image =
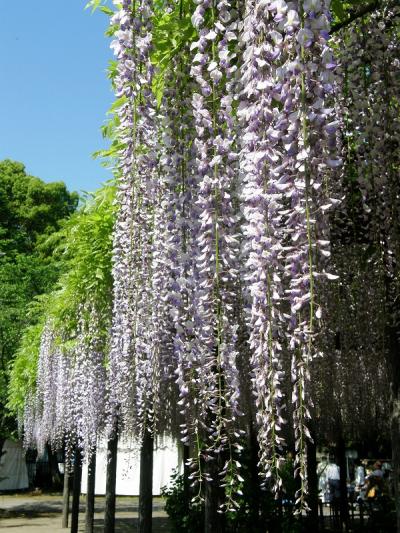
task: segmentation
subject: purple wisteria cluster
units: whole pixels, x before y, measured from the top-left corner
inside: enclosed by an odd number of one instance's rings
[[[37,447],[40,454],[44,453],[46,444],[50,445],[55,449],[61,449],[66,443],[67,461],[71,458],[68,453],[71,449],[70,443],[74,444],[76,435],[76,419],[73,415],[74,392],[71,387],[72,371],[72,356],[59,346],[60,342],[52,325],[49,321],[44,327],[41,339],[38,364],[38,374],[36,391],[30,393],[25,403],[24,422],[24,447]]]
[[[95,451],[98,439],[104,428],[105,420],[106,377],[104,336],[98,331],[101,321],[94,307],[89,304],[80,308],[76,337],[72,343],[65,344],[62,336],[66,333],[49,321],[43,329],[39,354],[37,384],[35,393],[31,393],[26,401],[24,417],[24,443],[26,447],[37,447],[41,454],[47,443],[57,450],[65,448],[66,461],[69,465],[77,445],[88,458]]]
[[[97,442],[104,428],[105,420],[105,403],[107,388],[106,384],[105,351],[104,340],[99,327],[102,323],[101,317],[95,306],[90,301],[82,308],[78,326],[77,337],[73,352],[73,370],[71,378],[72,392],[74,400],[74,411],[76,442],[81,449],[89,456],[96,450]]]
[[[196,256],[192,251],[199,227],[198,218],[199,212],[194,200],[197,194],[197,177],[194,166],[194,150],[190,145],[193,140],[194,125],[190,102],[191,95],[187,62],[188,49],[184,49],[179,57],[174,58],[172,72],[167,78],[164,96],[162,103],[163,117],[161,125],[161,134],[162,145],[160,157],[161,182],[163,189],[163,200],[159,208],[164,212],[165,220],[161,257],[164,264],[164,277],[168,279],[165,285],[165,300],[163,304],[169,313],[169,328],[166,332],[170,335],[170,340],[164,340],[170,351],[165,353],[168,360],[164,360],[164,383],[171,385],[168,395],[170,419],[175,418],[175,428],[179,427],[183,442],[189,446],[191,433],[196,426],[197,411],[196,407],[198,400],[192,378],[195,362],[191,356],[195,325],[193,318],[196,311],[194,292],[198,277],[197,273]],[[171,426],[170,430],[173,434],[177,432]],[[176,106],[177,100],[183,104]]]
[[[43,421],[41,442],[55,439],[51,432],[55,418],[61,421],[56,435],[71,434],[86,451],[94,450],[100,432],[116,428],[140,441],[145,432],[178,434],[191,453],[191,478],[202,499],[204,485],[217,477],[227,497],[220,510],[235,511],[241,487],[240,458],[245,431],[255,420],[258,432],[259,468],[263,483],[279,494],[288,418],[292,417],[296,451],[295,466],[302,483],[295,500],[299,509],[306,507],[306,444],[311,438],[308,426],[310,415],[309,382],[310,364],[317,352],[316,341],[322,310],[320,294],[324,280],[336,277],[326,272],[326,262],[330,254],[326,215],[336,202],[330,196],[332,175],[342,162],[336,155],[338,121],[334,119],[335,62],[329,43],[329,0],[246,0],[244,15],[228,0],[197,0],[191,18],[195,39],[178,44],[168,66],[154,65],[154,30],[159,7],[148,0],[123,0],[110,22],[116,29],[112,46],[118,63],[114,80],[116,95],[117,207],[113,246],[114,292],[108,354],[97,336],[99,318],[89,302],[81,311],[73,354],[56,356],[51,328],[43,332],[36,401],[27,403],[27,413],[36,410]],[[63,371],[75,395],[58,399],[69,405],[57,418],[55,394],[64,395]],[[158,104],[153,90],[156,76],[164,75],[165,90]],[[178,12],[171,4],[165,12],[182,20],[188,7],[183,1]],[[60,393],[48,388],[58,374]],[[34,431],[27,421],[26,438],[31,439]],[[67,426],[66,412],[73,422]],[[240,375],[249,366],[250,374]]]
[[[296,466],[303,483],[298,493],[298,503],[302,504],[306,488],[303,482],[306,478],[306,442],[310,437],[306,422],[310,417],[307,399],[308,366],[314,355],[315,326],[321,315],[316,292],[316,281],[324,275],[321,258],[329,256],[329,240],[323,236],[323,225],[317,224],[334,202],[326,197],[325,181],[331,168],[336,168],[341,162],[335,155],[337,122],[333,120],[333,110],[329,105],[333,93],[335,61],[327,43],[329,36],[329,2],[320,1],[288,2],[278,0],[260,3],[247,2],[242,41],[243,50],[242,90],[239,114],[243,130],[241,160],[247,260],[250,281],[251,309],[250,323],[254,389],[256,394],[261,466],[266,478],[274,477],[276,490],[280,489],[279,469],[282,457],[282,433],[284,400],[282,388],[284,354],[288,350],[292,360],[293,414],[296,448]]]
[[[236,504],[231,490],[236,483],[238,461],[233,458],[238,447],[237,419],[241,412],[239,404],[240,398],[237,341],[237,333],[239,324],[237,300],[239,295],[239,267],[238,263],[240,242],[237,206],[238,176],[237,132],[233,108],[236,100],[237,66],[238,15],[235,6],[224,0],[214,3],[207,0],[198,3],[191,20],[198,33],[198,40],[192,43],[191,48],[195,53],[192,61],[191,76],[195,82],[192,103],[196,130],[195,153],[198,176],[198,190],[197,203],[200,223],[196,242],[197,250],[198,284],[196,288],[195,341],[190,357],[196,372],[193,380],[198,391],[201,404],[199,411],[200,421],[209,428],[204,453],[209,461],[226,451],[228,459],[219,474],[226,488],[226,509],[234,509]],[[198,460],[202,451],[198,450]]]
[[[152,93],[153,67],[150,60],[152,2],[144,0],[140,2],[125,1],[110,22],[118,26],[112,46],[118,61],[117,75],[114,82],[117,97],[122,99],[117,111],[119,124],[116,135],[121,146],[118,159],[118,190],[117,201],[119,208],[114,237],[113,275],[114,281],[114,304],[110,357],[110,380],[113,384],[110,390],[109,399],[110,425],[115,425],[117,415],[120,419],[120,425],[129,430],[139,424],[142,431],[145,426],[153,424],[154,413],[153,398],[158,386],[158,364],[160,348],[156,340],[158,331],[157,319],[159,300],[153,289],[153,255],[156,239],[156,205],[159,200],[156,177],[158,161],[156,153],[157,133],[155,126],[155,98]]]

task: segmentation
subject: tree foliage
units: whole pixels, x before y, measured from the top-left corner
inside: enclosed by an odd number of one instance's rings
[[[17,350],[21,336],[21,332],[35,320],[35,311],[29,308],[30,302],[36,297],[51,290],[60,273],[60,264],[51,256],[55,243],[45,243],[54,232],[60,229],[62,222],[74,212],[78,202],[77,193],[69,193],[63,182],[46,183],[38,178],[28,175],[23,164],[7,160],[0,162],[0,349],[0,436],[5,436],[14,425],[5,408],[10,364]]]

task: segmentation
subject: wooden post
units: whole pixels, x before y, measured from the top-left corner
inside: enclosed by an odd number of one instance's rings
[[[85,533],[93,533],[94,512],[95,508],[95,490],[96,468],[96,450],[93,450],[88,466],[87,483],[86,507],[85,518]]]
[[[62,524],[62,528],[68,528],[69,515],[70,495],[70,482],[69,465],[64,461],[64,470],[63,493],[63,501]]]
[[[80,497],[81,487],[82,465],[82,459],[81,452],[77,446],[75,450],[74,463],[74,471],[73,482],[72,499],[71,522],[71,533],[78,533],[79,511]]]
[[[106,487],[105,509],[104,528],[104,533],[115,533],[115,519],[116,497],[116,480],[117,460],[118,436],[117,427],[115,427],[109,437],[107,448],[107,464]]]
[[[154,440],[153,436],[149,431],[145,430],[142,443],[140,455],[140,477],[139,500],[139,514],[138,533],[152,533],[152,503],[153,481],[153,450]]]

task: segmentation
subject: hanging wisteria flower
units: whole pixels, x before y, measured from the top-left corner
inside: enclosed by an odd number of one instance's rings
[[[236,66],[237,14],[230,2],[221,0],[214,5],[207,1],[199,2],[191,20],[198,31],[199,39],[191,45],[195,52],[191,72],[198,88],[192,98],[192,104],[197,136],[195,141],[199,186],[197,204],[200,222],[197,239],[197,252],[198,284],[195,297],[196,305],[194,336],[195,340],[190,356],[195,372],[194,385],[199,394],[199,418],[206,421],[208,427],[207,446],[204,451],[207,457],[222,454],[223,450],[227,450],[229,458],[220,474],[226,493],[226,509],[234,510],[236,505],[233,487],[239,463],[234,461],[235,423],[240,412],[239,403],[239,384],[237,342],[238,317],[236,313],[235,300],[238,294],[239,271],[237,265],[239,246],[236,205],[235,205],[238,183],[236,141],[236,134],[233,109]],[[196,478],[201,481],[201,450],[197,449],[198,462]],[[198,435],[202,432],[198,421],[193,430]]]
[[[119,27],[112,45],[117,55],[118,65],[115,83],[117,97],[122,97],[122,103],[117,112],[120,122],[116,136],[121,144],[118,167],[119,176],[118,213],[114,236],[113,276],[114,280],[114,303],[110,358],[110,390],[109,399],[110,420],[113,425],[117,414],[121,419],[121,427],[135,433],[140,425],[139,433],[150,424],[154,415],[152,387],[147,384],[149,378],[155,386],[158,380],[157,372],[152,380],[151,374],[157,358],[152,320],[153,304],[156,300],[152,287],[152,265],[154,217],[153,208],[157,200],[155,178],[157,164],[155,118],[155,98],[151,91],[153,68],[150,60],[152,3],[145,0],[137,3],[126,0],[111,21]]]
[[[324,197],[323,180],[329,166],[336,167],[334,128],[325,128],[332,120],[332,109],[326,106],[332,92],[334,62],[326,41],[329,29],[329,2],[267,2],[258,4],[248,1],[243,34],[242,100],[238,111],[244,127],[241,166],[244,179],[243,197],[245,207],[248,266],[251,283],[251,344],[254,351],[252,359],[259,425],[260,463],[267,480],[271,475],[275,480],[275,491],[281,488],[279,472],[283,441],[279,434],[283,423],[281,382],[283,375],[282,353],[286,344],[292,354],[292,366],[296,468],[303,482],[296,498],[300,507],[305,506],[306,453],[308,407],[306,401],[307,368],[313,353],[316,305],[315,285],[317,252],[328,253],[329,240],[320,238],[319,214],[328,203]]]

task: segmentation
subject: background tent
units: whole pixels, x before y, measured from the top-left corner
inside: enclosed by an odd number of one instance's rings
[[[0,491],[19,490],[29,488],[28,475],[25,457],[25,452],[20,441],[16,441],[6,440],[3,447],[3,454],[0,460]]]

